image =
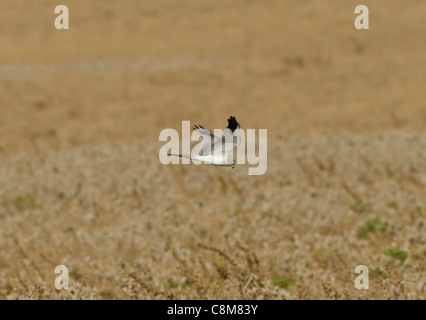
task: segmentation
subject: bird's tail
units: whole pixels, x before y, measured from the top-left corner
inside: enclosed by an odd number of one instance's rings
[[[192,159],[190,155],[180,154],[176,154],[168,153],[169,156],[176,156],[184,158]]]

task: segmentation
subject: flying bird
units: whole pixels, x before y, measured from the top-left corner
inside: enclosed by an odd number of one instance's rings
[[[169,153],[169,155],[182,157],[200,161],[204,163],[219,166],[228,166],[235,167],[235,161],[233,160],[232,153],[233,149],[238,147],[241,141],[242,131],[239,124],[234,116],[230,116],[228,120],[228,125],[223,132],[223,134],[219,137],[209,130],[200,125],[194,125],[193,129],[200,133],[203,145],[202,146],[202,155],[195,155],[173,154]]]

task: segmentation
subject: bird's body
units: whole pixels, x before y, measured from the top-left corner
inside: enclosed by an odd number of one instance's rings
[[[200,161],[204,163],[219,166],[230,166],[235,167],[235,161],[233,160],[232,153],[233,149],[238,147],[241,141],[242,131],[235,117],[231,116],[228,120],[228,125],[221,136],[219,137],[215,135],[210,131],[200,126],[194,126],[193,129],[199,132],[203,142],[202,155],[169,154],[169,155],[182,157]]]
[[[229,157],[224,157],[221,155],[213,156],[215,155],[192,155],[194,156],[179,154],[174,154],[170,153],[169,155],[182,157],[183,158],[188,158],[194,160],[195,160],[208,164],[210,164],[218,166],[234,166],[234,162],[232,157],[228,156]]]

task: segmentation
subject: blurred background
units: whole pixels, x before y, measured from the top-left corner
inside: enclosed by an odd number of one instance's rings
[[[245,128],[267,128],[272,138],[283,131],[312,132],[336,131],[367,132],[392,129],[421,130],[426,122],[426,106],[424,90],[426,41],[423,35],[426,26],[423,1],[362,2],[370,8],[370,31],[356,30],[354,25],[356,1],[231,1],[157,1],[153,3],[127,0],[121,3],[106,1],[77,2],[69,4],[70,30],[56,30],[54,8],[62,3],[55,1],[21,1],[13,3],[0,1],[1,50],[0,55],[0,145],[8,155],[57,148],[65,143],[73,145],[89,141],[122,141],[127,143],[144,138],[155,139],[163,128],[178,128],[181,120],[189,120],[216,128],[223,128],[225,117],[234,113]]]
[[[13,1],[0,0],[0,291],[0,298],[133,299],[196,298],[279,299],[424,298],[426,155],[426,54],[426,2],[422,0],[362,1],[315,0],[157,1]],[[235,115],[243,128],[268,129],[268,170],[265,176],[249,177],[245,165],[232,170],[202,166],[163,166],[158,162],[159,132],[168,127],[180,131],[182,119],[212,129],[225,127],[228,116]],[[360,263],[369,266],[373,288],[364,292],[353,288],[354,268]],[[69,265],[72,290],[60,291],[53,287],[55,265]],[[354,29],[355,9],[360,3],[369,6],[369,30]],[[70,30],[55,30],[55,7],[62,4],[68,5]]]

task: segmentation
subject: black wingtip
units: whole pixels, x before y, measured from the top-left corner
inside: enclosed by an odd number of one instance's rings
[[[234,116],[230,116],[230,118],[228,120],[228,124],[227,128],[229,128],[232,132],[236,130],[236,129],[241,126],[239,124]]]

